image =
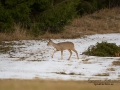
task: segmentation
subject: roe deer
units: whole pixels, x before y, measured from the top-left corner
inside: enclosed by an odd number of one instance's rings
[[[53,52],[52,57],[53,58],[54,53],[58,52],[56,51],[61,51],[61,59],[63,59],[63,50],[68,50],[70,52],[70,56],[69,56],[68,60],[70,60],[72,53],[73,50],[76,54],[78,59],[79,59],[78,54],[74,47],[74,44],[71,42],[67,42],[55,43],[51,40],[50,39],[47,45],[51,45],[55,48],[57,49]],[[71,52],[71,50],[72,50],[72,51]]]

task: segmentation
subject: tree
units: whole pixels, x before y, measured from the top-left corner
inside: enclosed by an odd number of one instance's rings
[[[62,31],[64,26],[71,21],[76,13],[75,9],[77,4],[78,4],[78,2],[79,0],[74,1],[72,0],[63,0],[65,1],[58,3],[60,4],[57,4],[46,10],[41,13],[41,12],[37,14],[36,14],[34,22],[35,20],[36,24],[35,26],[39,27],[39,29],[43,32],[44,32],[48,31],[53,33],[57,33]]]
[[[0,32],[9,32],[10,28],[12,27],[13,21],[13,20],[11,16],[8,11],[4,9],[1,2],[0,3]]]

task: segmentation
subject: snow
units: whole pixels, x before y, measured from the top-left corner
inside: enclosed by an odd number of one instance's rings
[[[118,45],[120,45],[120,33],[115,33],[113,34],[103,34],[89,35],[81,38],[73,39],[52,39],[55,43],[67,41],[73,42],[75,45],[75,47],[79,54],[80,59],[78,60],[75,53],[73,51],[73,55],[72,55],[70,60],[67,60],[69,56],[69,52],[67,50],[62,53],[64,53],[63,60],[59,59],[61,58],[61,53],[59,52],[55,53],[53,58],[51,58],[52,52],[53,54],[54,48],[51,46],[47,46],[47,44],[48,40],[29,40],[9,41],[5,42],[7,43],[12,42],[17,43],[12,46],[14,49],[5,54],[0,53],[0,79],[33,79],[37,78],[42,79],[64,80],[79,80],[98,79],[120,79],[120,66],[116,66],[112,65],[112,62],[116,60],[120,60],[120,57],[101,57],[82,55],[82,54],[90,45],[94,45],[98,42],[106,41],[110,43],[115,43]],[[110,75],[103,76],[97,75],[99,74],[103,74],[106,73]],[[107,70],[110,68],[114,68],[115,70],[113,71]]]

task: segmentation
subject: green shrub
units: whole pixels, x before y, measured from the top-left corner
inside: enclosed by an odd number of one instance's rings
[[[113,43],[101,42],[103,43],[98,43],[95,45],[88,47],[87,51],[83,53],[87,55],[98,56],[111,57],[115,56],[115,53],[119,51],[120,51],[120,46],[118,46],[114,43]]]
[[[70,1],[68,0],[65,1],[55,6],[50,8],[50,9],[47,10],[42,13],[38,14],[39,15],[34,17],[37,17],[35,21],[39,24],[38,25],[39,29],[45,32],[48,31],[52,33],[58,33],[62,31],[64,26],[70,22],[76,14],[75,8],[76,4],[77,3],[73,2],[73,0]],[[77,1],[79,0],[75,0]]]

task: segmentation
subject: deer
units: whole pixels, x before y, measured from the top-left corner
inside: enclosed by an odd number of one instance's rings
[[[73,50],[76,54],[78,60],[79,59],[78,52],[75,50],[74,45],[72,42],[65,42],[55,43],[51,40],[50,39],[47,45],[48,46],[52,45],[55,49],[56,48],[57,49],[53,52],[52,57],[52,59],[54,55],[57,51],[61,51],[61,61],[63,58],[63,50],[68,50],[69,51],[70,55],[68,59],[69,60],[70,60],[72,53]]]

